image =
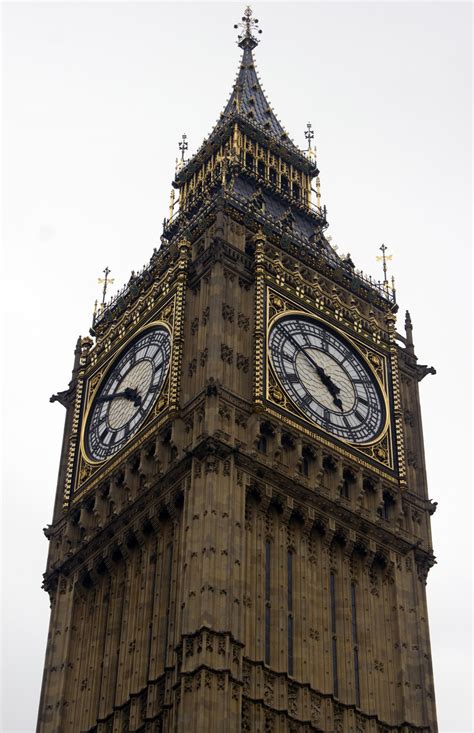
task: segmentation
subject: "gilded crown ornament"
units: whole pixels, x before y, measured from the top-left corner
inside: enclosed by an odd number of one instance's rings
[[[253,17],[253,12],[250,6],[247,6],[240,23],[235,24],[233,28],[237,29],[241,28],[242,30],[238,37],[238,45],[242,48],[254,48],[258,45],[259,41],[255,34],[261,34],[262,30],[258,27],[259,21],[258,19]]]

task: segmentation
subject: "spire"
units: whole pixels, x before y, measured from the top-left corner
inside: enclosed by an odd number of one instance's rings
[[[221,116],[221,120],[236,113],[252,122],[277,139],[286,143],[296,149],[274,112],[266,98],[256,71],[252,50],[258,45],[259,41],[256,35],[263,33],[258,26],[258,19],[253,18],[251,7],[247,7],[241,23],[235,24],[234,28],[241,28],[237,43],[243,52],[237,77],[229,100]]]
[[[262,32],[258,26],[258,19],[253,17],[251,8],[247,7],[240,23],[233,25],[239,32],[237,45],[243,50],[238,71],[230,96],[214,127],[196,152],[189,160],[177,161],[176,176],[173,185],[177,187],[203,163],[212,146],[220,147],[224,135],[228,134],[235,121],[242,127],[247,127],[251,134],[256,135],[261,139],[262,134],[277,145],[281,154],[292,156],[300,167],[313,177],[318,174],[316,162],[308,153],[299,149],[290,138],[275,114],[266,97],[257,74],[253,55],[253,51],[259,43],[258,35]]]

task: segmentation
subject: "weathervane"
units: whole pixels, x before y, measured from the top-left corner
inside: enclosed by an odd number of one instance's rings
[[[108,266],[103,270],[105,277],[103,278],[98,278],[98,284],[103,284],[103,288],[102,301],[101,305],[105,307],[106,294],[108,285],[114,283],[114,279],[108,277],[111,272]]]
[[[388,248],[384,243],[379,249],[382,251],[382,255],[376,257],[376,261],[382,261],[382,263],[384,278],[383,283],[384,287],[388,287],[387,272],[387,260],[392,260],[392,255],[387,255],[385,254]]]
[[[314,131],[310,122],[308,122],[304,134],[305,137],[308,142],[308,146],[307,150],[308,152],[312,150],[312,144],[311,142],[314,138]]]
[[[254,31],[260,35],[263,31],[257,27],[259,22],[257,18],[253,18],[253,13],[251,7],[247,6],[240,23],[234,25],[235,29],[241,28],[243,32],[240,33],[238,37],[238,45],[244,48],[246,47],[255,48],[259,41],[252,32]]]

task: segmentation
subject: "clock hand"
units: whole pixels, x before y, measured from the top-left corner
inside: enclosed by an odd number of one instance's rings
[[[135,407],[137,407],[141,406],[141,397],[138,392],[136,388],[132,388],[128,387],[125,390],[125,397],[131,401],[133,401]]]
[[[115,393],[111,395],[104,395],[97,398],[97,402],[106,402],[111,401],[117,398],[123,398],[133,402],[135,407],[141,406],[141,398],[136,389],[134,389],[127,387],[124,391]]]
[[[323,368],[318,364],[312,356],[303,349],[302,352],[307,359],[315,369],[322,382],[328,390],[333,398],[334,403],[342,412],[343,408],[342,402],[338,396],[340,392],[340,388],[333,382],[331,377],[327,375]],[[298,349],[301,348],[290,334],[289,338]]]
[[[322,382],[328,389],[333,399],[334,404],[342,411],[343,407],[341,400],[337,397],[340,392],[340,388],[336,386],[331,377],[327,375],[322,367],[316,366],[317,372],[320,377]]]

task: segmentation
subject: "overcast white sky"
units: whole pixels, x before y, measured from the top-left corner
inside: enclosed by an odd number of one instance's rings
[[[3,646],[3,731],[34,731],[49,617],[48,597],[40,588],[48,547],[41,530],[51,519],[64,416],[63,407],[47,402],[51,394],[68,386],[76,336],[88,333],[95,298],[100,294],[96,279],[107,264],[120,285],[150,258],[167,211],[178,141],[185,130],[193,153],[212,127],[230,92],[240,57],[232,25],[241,18],[244,3],[63,3],[5,3],[3,9],[3,287],[5,317],[3,335]],[[429,575],[428,594],[440,731],[471,731],[471,484],[470,467],[471,321],[471,6],[467,3],[254,3],[263,32],[256,56],[260,76],[270,101],[292,138],[301,146],[307,120],[315,126],[323,197],[334,242],[368,273],[381,275],[375,257],[382,241],[389,246],[398,287],[401,329],[405,309],[410,308],[419,363],[433,364],[439,372],[420,383],[431,498],[440,504],[432,522],[437,564]]]

